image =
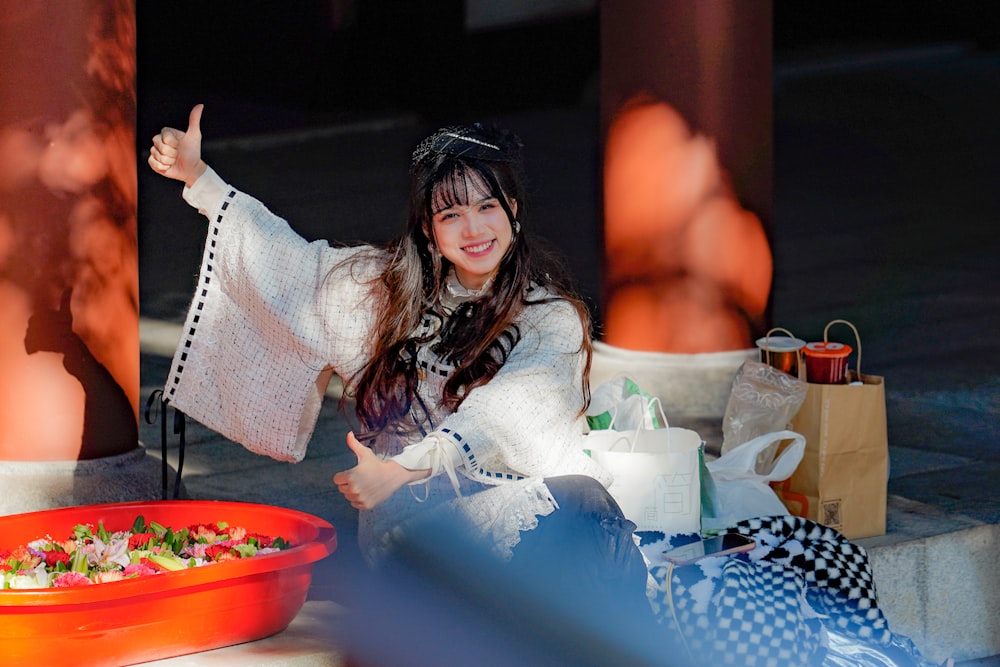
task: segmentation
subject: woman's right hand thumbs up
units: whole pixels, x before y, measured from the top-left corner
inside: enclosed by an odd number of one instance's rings
[[[166,177],[183,181],[189,188],[208,167],[201,157],[201,146],[202,138],[200,122],[204,104],[199,104],[191,109],[187,130],[183,131],[165,126],[153,139],[148,163],[154,171]]]

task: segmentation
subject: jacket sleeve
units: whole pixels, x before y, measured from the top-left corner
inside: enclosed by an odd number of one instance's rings
[[[182,412],[253,451],[281,460],[301,461],[317,418],[326,387],[333,372],[351,373],[366,353],[365,342],[371,320],[365,269],[342,268],[358,249],[332,248],[323,241],[308,243],[261,203],[227,185],[210,170],[183,196],[209,218],[208,233],[196,289],[163,394]]]

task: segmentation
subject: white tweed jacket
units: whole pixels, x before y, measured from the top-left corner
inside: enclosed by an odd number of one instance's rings
[[[375,319],[371,280],[381,271],[382,261],[374,257],[344,262],[366,249],[330,247],[325,241],[308,243],[260,202],[230,187],[209,169],[183,196],[209,218],[208,234],[196,290],[164,390],[166,398],[180,411],[255,452],[291,462],[303,459],[326,388],[333,372],[349,382],[370,358],[369,342]],[[421,378],[418,391],[428,409],[428,437],[449,438],[462,454],[463,494],[476,495],[492,486],[518,486],[476,500],[458,499],[467,504],[509,505],[511,493],[534,497],[534,509],[514,511],[521,530],[532,527],[535,515],[548,513],[555,507],[540,479],[564,474],[584,474],[610,485],[611,476],[582,452],[582,325],[570,304],[559,300],[527,307],[516,323],[522,337],[492,381],[471,391],[454,413],[440,408],[441,389],[452,367],[431,351],[432,342],[417,350]],[[394,499],[360,522],[375,533],[383,532],[406,515],[413,496],[403,488]],[[382,456],[394,456],[414,442],[388,433],[375,446]],[[481,508],[473,510],[475,522],[498,522],[495,506],[484,515]],[[454,491],[428,496],[443,501],[456,499]],[[495,536],[509,546],[516,542],[516,535]],[[436,326],[429,317],[422,326]]]

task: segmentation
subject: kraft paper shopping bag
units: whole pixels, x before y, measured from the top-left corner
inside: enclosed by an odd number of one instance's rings
[[[884,377],[864,373],[849,370],[844,384],[822,384],[810,382],[802,405],[792,421],[790,429],[806,437],[805,454],[795,473],[787,480],[775,485],[775,489],[791,513],[808,518],[836,529],[850,539],[879,535],[885,533],[888,472],[889,463]],[[852,324],[842,320],[833,320],[824,331],[825,340],[830,326],[835,323]],[[858,346],[858,366],[860,370],[860,337],[855,329]]]

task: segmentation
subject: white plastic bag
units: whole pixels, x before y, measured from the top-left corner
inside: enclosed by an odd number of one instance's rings
[[[614,429],[621,431],[633,430],[642,427],[649,429],[662,428],[666,426],[665,420],[661,418],[662,408],[658,409],[659,401],[637,385],[633,380],[622,374],[601,384],[592,392],[590,404],[586,416],[587,425],[591,430]]]
[[[744,519],[762,516],[789,515],[788,510],[769,485],[770,482],[783,481],[791,476],[803,458],[806,442],[801,434],[785,430],[761,435],[729,451],[716,460],[706,463],[715,484],[714,517],[702,516],[703,529],[710,530],[722,529]],[[768,468],[758,470],[758,456],[767,449],[775,449],[783,440],[791,440]]]

